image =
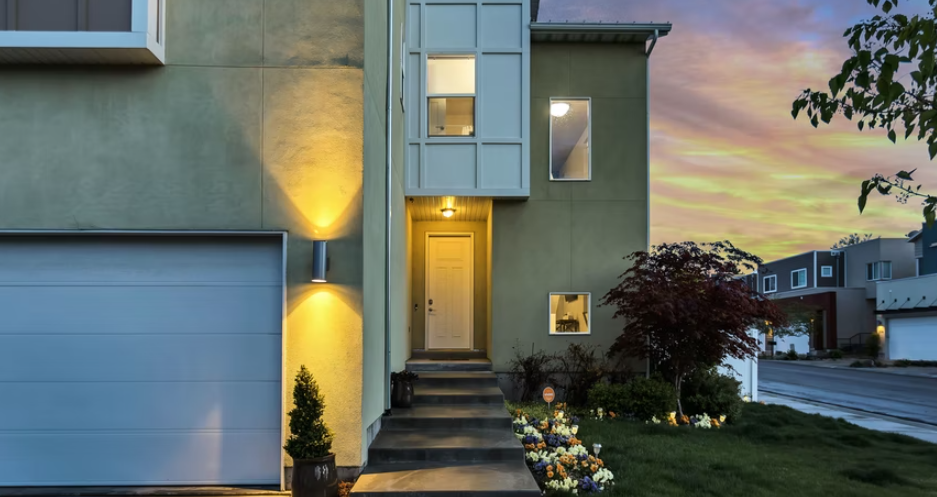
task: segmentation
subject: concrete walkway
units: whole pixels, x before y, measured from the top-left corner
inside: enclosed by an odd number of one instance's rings
[[[851,423],[873,430],[903,434],[909,436],[933,443],[937,443],[937,427],[863,412],[836,406],[827,405],[770,393],[760,392],[758,398],[768,404],[784,405],[805,413],[818,414],[835,418],[842,418]]]
[[[937,379],[937,367],[903,367],[865,368],[852,368],[848,366],[857,359],[837,359],[805,360],[789,361],[773,359],[774,360],[764,360],[760,363],[775,363],[808,367],[835,369],[847,369],[851,371],[856,371],[897,375]]]

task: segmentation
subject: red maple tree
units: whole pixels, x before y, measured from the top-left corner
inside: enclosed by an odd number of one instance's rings
[[[615,317],[625,319],[623,331],[611,347],[610,355],[621,353],[652,360],[673,384],[676,391],[679,412],[682,417],[681,388],[684,379],[697,370],[719,365],[728,357],[742,359],[752,357],[759,351],[758,340],[749,332],[767,320],[778,326],[785,323],[785,315],[774,303],[750,288],[739,276],[756,268],[762,261],[756,256],[735,247],[728,241],[698,244],[691,242],[661,244],[648,251],[635,252],[624,258],[633,261],[632,267],[620,276],[621,282],[603,298],[602,304],[616,307]]]

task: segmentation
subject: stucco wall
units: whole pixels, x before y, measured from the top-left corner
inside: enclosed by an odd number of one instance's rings
[[[532,346],[550,352],[561,351],[573,342],[599,345],[605,350],[620,333],[624,323],[612,319],[613,309],[598,306],[601,297],[617,284],[618,276],[627,268],[623,256],[648,247],[648,164],[647,63],[643,45],[533,44],[531,61],[531,194],[528,202],[494,201],[492,219],[492,348],[489,354],[497,372],[506,371],[516,343],[528,354]],[[592,97],[593,176],[590,182],[549,182],[549,97]],[[548,293],[560,291],[592,292],[591,336],[549,336]],[[643,371],[643,364],[634,364],[635,369]]]
[[[292,378],[302,363],[311,368],[327,400],[326,420],[337,436],[333,447],[341,466],[361,465],[363,329],[363,118],[364,0],[167,0],[167,66],[156,68],[118,67],[2,67],[0,73],[0,224],[3,228],[196,229],[289,230],[287,336],[286,340],[287,409],[291,404]],[[330,239],[331,266],[328,284],[310,284],[312,239]]]
[[[412,325],[411,344],[413,349],[424,349],[426,340],[425,315],[427,298],[425,294],[426,232],[467,233],[474,233],[474,245],[473,249],[474,259],[474,349],[485,349],[488,342],[488,257],[488,222],[455,222],[451,221],[433,222],[413,222],[411,245],[413,257],[412,262],[412,302],[420,306],[412,312]]]

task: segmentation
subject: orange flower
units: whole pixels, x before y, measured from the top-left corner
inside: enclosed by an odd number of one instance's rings
[[[716,419],[711,419],[711,421],[710,421],[712,426],[718,428],[720,427],[720,424],[718,420]]]
[[[562,473],[563,471],[564,473],[565,469],[563,465],[559,463],[557,465],[557,470]]]
[[[590,462],[594,462],[595,461],[595,457],[590,455],[588,458],[588,459]]]
[[[690,421],[689,422],[689,417],[686,415],[682,415],[680,419],[680,423],[683,424],[688,425]]]
[[[596,464],[592,464],[590,467],[590,469],[594,474],[597,470],[598,472],[598,467]]]
[[[588,467],[589,465],[587,461],[583,461],[582,463],[582,467]]]
[[[602,460],[597,458],[596,461],[597,465],[601,467],[604,467],[604,464]]]
[[[516,412],[516,415],[520,416],[522,411],[520,409],[516,409],[515,414]]]
[[[610,411],[609,414],[610,418],[615,418],[616,416],[616,414],[614,412]]]
[[[536,447],[532,444],[525,444],[525,449],[530,450],[534,450],[535,448]]]
[[[550,472],[552,472],[554,468],[552,465],[548,465],[547,467],[547,471]]]
[[[547,477],[549,478],[553,478],[554,476],[554,475],[553,471],[548,471],[547,473]]]

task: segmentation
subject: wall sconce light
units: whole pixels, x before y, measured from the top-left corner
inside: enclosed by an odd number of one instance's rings
[[[551,104],[551,115],[555,117],[563,117],[569,112],[570,108],[570,104],[565,102],[555,102]]]
[[[442,214],[445,218],[449,218],[453,216],[455,212],[455,209],[451,208],[445,208],[441,210]]]
[[[323,240],[313,240],[313,253],[312,282],[317,283],[323,283],[327,282],[327,274],[329,263],[327,255],[327,241]]]

